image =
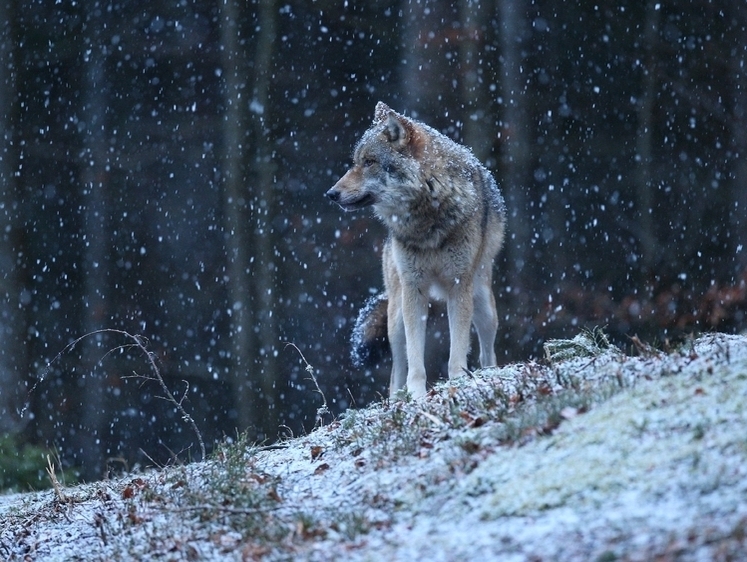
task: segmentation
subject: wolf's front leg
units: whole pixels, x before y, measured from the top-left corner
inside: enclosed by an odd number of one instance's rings
[[[467,367],[467,358],[470,342],[470,331],[474,306],[472,284],[467,283],[458,281],[450,290],[447,301],[447,309],[449,325],[450,339],[449,374],[450,379],[463,375]]]
[[[413,398],[418,398],[426,394],[426,374],[424,360],[426,327],[428,312],[428,298],[415,286],[402,286],[402,307],[404,326],[406,338],[406,351],[408,367],[407,374],[407,389]]]
[[[402,304],[402,293],[399,285],[395,285],[389,297],[387,315],[387,322],[388,336],[392,358],[392,368],[390,381],[389,394],[390,398],[394,398],[398,391],[406,385],[407,367],[406,342],[405,328],[403,319]]]

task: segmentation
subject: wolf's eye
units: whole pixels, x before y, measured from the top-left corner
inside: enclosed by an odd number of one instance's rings
[[[363,162],[364,167],[369,167],[375,164],[376,162],[376,160],[372,158],[365,158]]]

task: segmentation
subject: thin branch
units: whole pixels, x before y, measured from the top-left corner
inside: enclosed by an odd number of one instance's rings
[[[137,348],[144,354],[150,367],[151,375],[140,375],[135,373],[132,378],[140,378],[146,381],[157,381],[166,397],[160,397],[172,403],[182,418],[192,429],[199,443],[202,459],[206,459],[206,448],[202,436],[196,423],[190,414],[184,409],[183,402],[189,390],[189,384],[185,380],[186,390],[178,401],[167,387],[156,363],[156,355],[147,350],[148,339],[139,335],[134,335],[122,330],[108,328],[90,332],[76,339],[65,347],[50,361],[37,384],[43,379],[57,360],[66,353],[70,351],[80,342],[86,338],[99,334],[108,333],[120,335],[134,342],[117,346],[107,351],[97,363],[98,364],[115,351],[131,348]],[[36,383],[29,392],[29,395],[36,387]]]
[[[247,515],[266,514],[267,512],[279,509],[282,506],[251,508],[237,508],[219,505],[196,505],[194,506],[184,506],[176,508],[159,508],[165,511],[172,511],[173,510],[182,512],[199,511],[211,511],[236,515]]]
[[[166,385],[156,364],[155,355],[147,350],[143,341],[147,343],[147,339],[132,335],[126,332],[120,331],[116,331],[134,340],[139,348],[143,351],[147,358],[155,378],[168,400],[173,403],[183,420],[191,426],[197,438],[200,448],[202,460],[206,459],[206,448],[200,432],[194,420],[191,416],[184,408],[181,401],[177,401]]]
[[[316,391],[321,395],[323,401],[323,405],[317,409],[317,416],[315,424],[315,427],[323,425],[323,416],[330,414],[326,398],[318,383],[314,373],[314,368],[309,363],[298,347],[293,342],[286,342],[286,347],[291,346],[297,351],[306,366],[305,369],[309,374],[311,379],[316,387]]]

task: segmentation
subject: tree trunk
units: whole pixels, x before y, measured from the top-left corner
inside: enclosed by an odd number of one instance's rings
[[[20,226],[15,174],[18,162],[15,146],[17,116],[15,50],[17,39],[14,27],[15,15],[14,2],[2,2],[0,6],[0,109],[0,187],[0,222],[3,226],[0,236],[0,434],[19,431],[24,423],[19,414],[27,397],[23,387],[23,376],[29,369],[27,358],[24,322],[21,299],[23,288],[19,262],[22,251],[23,232]]]
[[[88,334],[106,328],[109,317],[109,250],[110,230],[107,198],[108,182],[108,158],[106,150],[107,133],[106,120],[109,88],[106,77],[106,47],[108,43],[102,35],[107,28],[104,12],[94,0],[89,0],[86,11],[87,16],[82,48],[83,82],[81,115],[86,125],[81,166],[81,183],[83,190],[83,264],[84,284],[82,296],[83,333]],[[86,337],[82,350],[82,368],[83,388],[81,426],[77,436],[75,455],[80,454],[86,479],[99,478],[103,470],[104,453],[102,443],[107,411],[104,374],[94,372],[102,354],[102,337]]]
[[[431,118],[448,116],[449,123],[453,117],[449,112],[454,89],[450,80],[445,79],[453,74],[454,69],[450,67],[451,62],[444,55],[443,45],[449,29],[442,23],[452,16],[450,3],[403,2],[402,49],[403,56],[399,69],[400,75],[402,105],[397,110],[408,114],[412,117],[423,120],[438,129],[438,123]]]
[[[736,277],[740,279],[747,271],[747,38],[743,32],[747,27],[747,16],[744,10],[735,9],[735,17],[738,22],[736,29],[741,30],[737,33],[738,55],[730,58],[734,80],[734,115],[732,121],[732,144],[735,164],[733,171],[732,189],[733,199],[730,211],[730,222],[736,241]]]
[[[503,70],[501,78],[503,105],[503,140],[505,148],[503,166],[503,189],[508,209],[508,237],[505,250],[508,262],[507,281],[515,297],[527,288],[527,280],[524,268],[528,265],[532,233],[531,222],[526,215],[529,211],[527,193],[530,186],[528,171],[531,163],[529,114],[527,110],[525,85],[527,77],[523,74],[521,44],[524,32],[526,6],[524,0],[499,0],[499,16]]]
[[[275,250],[275,234],[271,223],[275,216],[274,167],[272,162],[273,142],[269,125],[271,121],[271,108],[270,89],[272,81],[272,67],[277,23],[276,19],[277,9],[275,0],[259,3],[259,26],[254,64],[254,76],[252,128],[255,153],[253,168],[254,185],[249,187],[254,193],[252,209],[253,213],[255,262],[254,270],[257,343],[259,350],[256,378],[259,383],[260,396],[258,402],[263,408],[254,412],[257,427],[261,428],[266,438],[275,437],[278,427],[278,363],[277,359],[278,327],[274,307],[277,297]]]
[[[231,312],[231,374],[238,415],[237,424],[240,430],[248,430],[253,438],[270,438],[277,430],[277,321],[272,309],[276,298],[274,251],[274,234],[271,224],[275,211],[273,187],[272,142],[268,125],[271,105],[270,94],[277,10],[275,2],[263,2],[259,6],[256,46],[251,72],[242,40],[242,24],[247,15],[235,0],[225,0],[221,5],[221,22],[226,113],[223,132],[224,154],[224,194],[228,272],[228,289]],[[255,77],[250,99],[245,79],[251,75]]]
[[[251,285],[249,271],[252,245],[249,230],[249,202],[245,184],[244,155],[247,99],[245,81],[249,71],[244,52],[240,47],[242,14],[237,0],[223,0],[220,4],[223,80],[225,111],[223,123],[223,180],[225,236],[227,267],[227,287],[230,316],[230,375],[237,415],[237,427],[242,432],[252,427],[256,418],[254,411],[258,408],[252,383],[251,373],[256,353],[253,338],[255,319],[251,305]]]
[[[653,113],[656,95],[657,75],[655,53],[658,34],[659,18],[660,11],[657,7],[658,2],[649,0],[646,11],[643,42],[644,56],[643,76],[640,98],[638,102],[638,121],[636,137],[635,171],[636,185],[636,198],[638,209],[638,235],[641,248],[642,269],[645,277],[656,266],[658,247],[654,224],[654,186],[652,182],[651,164],[653,159],[652,150],[653,128]]]
[[[461,27],[461,37],[459,45],[460,93],[464,121],[463,134],[464,144],[470,147],[475,155],[482,163],[487,164],[494,145],[495,127],[490,110],[491,106],[486,89],[486,63],[483,57],[485,42],[486,23],[491,15],[491,3],[486,1],[460,0],[459,8]]]

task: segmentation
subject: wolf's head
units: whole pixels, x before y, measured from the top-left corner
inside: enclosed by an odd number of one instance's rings
[[[371,205],[376,205],[379,211],[402,212],[402,205],[407,205],[403,198],[410,189],[417,189],[419,183],[419,159],[423,152],[426,139],[419,124],[395,112],[384,103],[380,102],[376,105],[373,124],[364,134],[356,146],[353,156],[353,167],[325,194],[346,211],[359,209]]]

